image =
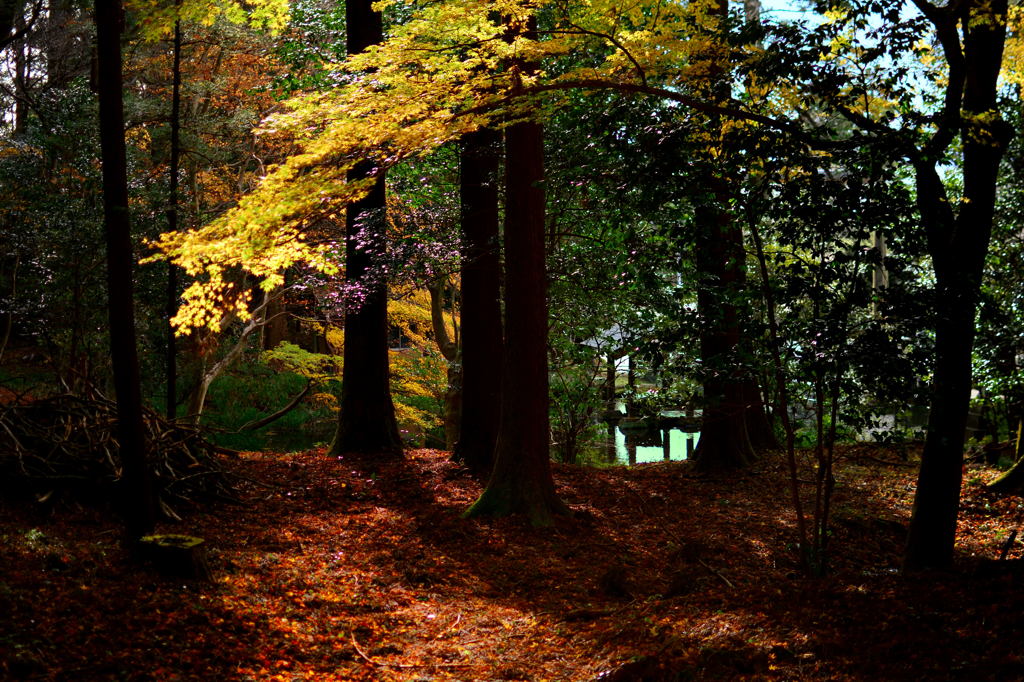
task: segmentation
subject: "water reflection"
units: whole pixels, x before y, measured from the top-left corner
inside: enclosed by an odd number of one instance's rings
[[[700,435],[698,432],[685,432],[677,428],[663,430],[639,431],[630,430],[625,433],[617,426],[609,425],[604,444],[608,464],[634,464],[661,461],[682,461],[692,455]]]

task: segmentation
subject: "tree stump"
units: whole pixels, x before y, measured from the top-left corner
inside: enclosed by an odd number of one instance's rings
[[[159,572],[170,577],[186,578],[204,582],[212,582],[212,575],[206,558],[204,538],[177,534],[156,534],[142,537],[139,541],[138,550],[141,558],[152,563]]]

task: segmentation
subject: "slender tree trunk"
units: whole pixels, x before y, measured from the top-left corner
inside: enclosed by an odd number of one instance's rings
[[[462,229],[465,244],[461,276],[462,374],[463,397],[458,439],[452,457],[482,477],[488,475],[492,470],[500,416],[503,361],[503,336],[501,316],[501,273],[498,192],[501,132],[484,129],[468,135],[463,139],[460,153]]]
[[[402,446],[390,390],[386,282],[371,270],[385,248],[385,180],[383,171],[369,163],[363,163],[351,172],[352,179],[375,176],[376,182],[368,197],[347,207],[346,215],[346,283],[361,289],[360,302],[354,304],[351,295],[347,301],[344,325],[344,361],[338,427],[330,452],[334,457],[348,453],[364,455],[371,454],[398,456],[402,455]],[[357,54],[382,40],[382,15],[372,10],[372,0],[347,0],[346,11],[349,55]]]
[[[615,384],[617,376],[616,359],[613,353],[609,352],[607,356],[605,370],[604,395],[607,411],[611,411],[616,409],[616,388]]]
[[[824,453],[824,459],[819,462],[819,469],[817,484],[819,491],[816,496],[820,499],[820,509],[816,511],[815,549],[814,554],[817,573],[823,576],[829,569],[829,555],[830,523],[832,504],[832,498],[835,486],[834,470],[835,452],[835,445],[837,437],[837,425],[839,410],[840,390],[838,378],[834,378],[830,390],[830,420]]]
[[[181,75],[180,61],[181,53],[181,21],[176,19],[174,28],[172,67],[172,95],[170,125],[169,193],[167,214],[168,232],[178,232],[178,183],[180,152],[180,97]],[[177,269],[173,263],[168,262],[168,271],[165,312],[167,319],[165,358],[166,398],[166,417],[172,420],[176,418],[177,398],[177,363],[175,331],[169,320],[176,314],[179,302]]]
[[[16,139],[25,133],[28,115],[28,107],[26,101],[27,82],[29,77],[27,52],[28,48],[27,42],[23,39],[13,46],[14,75],[14,83],[13,81],[15,99],[14,106],[14,122],[13,135]],[[22,23],[20,18],[17,23]]]
[[[205,402],[208,394],[209,388],[216,376],[210,374],[206,358],[203,358],[200,362],[198,373],[198,379],[197,383],[189,395],[186,412],[188,421],[194,425],[199,425],[205,406]]]
[[[776,315],[776,307],[763,246],[756,223],[751,223],[751,235],[758,263],[769,331],[769,341],[776,386],[776,405],[775,410],[779,417],[785,436],[785,446],[791,501],[796,518],[798,555],[801,568],[805,575],[810,573],[809,555],[810,551],[807,533],[807,524],[801,496],[798,465],[795,449],[795,430],[789,416],[789,399],[779,333],[779,327]]]
[[[904,559],[905,571],[946,567],[952,563],[962,477],[964,437],[972,383],[971,360],[982,271],[991,235],[999,165],[1013,131],[997,116],[996,87],[1004,46],[1007,0],[973,1],[964,10],[965,36],[962,55],[965,74],[960,133],[963,150],[963,195],[958,214],[954,214],[932,158],[921,158],[915,163],[918,200],[936,276],[936,299],[942,307],[935,328],[936,349],[931,410]]]
[[[444,397],[444,427],[446,448],[451,452],[457,440],[462,404],[462,376],[461,345],[457,326],[454,338],[449,336],[444,316],[444,304],[445,294],[453,291],[446,276],[428,285],[431,302],[431,321],[435,339],[439,349],[447,364],[447,385]]]
[[[17,284],[17,280],[20,263],[20,254],[15,253],[11,271],[11,276],[9,306],[6,318],[2,339],[0,339],[0,363],[2,363],[3,357],[9,343],[13,329],[14,311],[18,293]]]
[[[252,315],[242,328],[234,344],[221,359],[212,366],[208,368],[204,357],[199,372],[199,379],[189,398],[187,413],[189,422],[198,425],[200,421],[208,391],[213,381],[239,357],[249,344],[249,340],[253,333],[263,328],[267,321],[267,312],[273,299],[270,294],[264,293],[263,301],[256,309],[252,311]]]
[[[88,386],[90,379],[84,372],[84,362],[87,352],[81,352],[80,347],[84,333],[85,321],[84,323],[82,265],[79,259],[75,258],[69,268],[72,276],[71,293],[71,310],[69,311],[70,333],[67,367],[68,379],[73,390],[79,390]]]
[[[121,481],[122,512],[128,541],[133,541],[152,531],[155,521],[155,499],[146,460],[146,446],[142,418],[142,400],[136,343],[133,296],[133,258],[128,205],[127,175],[122,96],[122,73],[120,43],[122,12],[120,0],[95,0],[99,111],[108,290],[108,304],[111,355],[117,402],[119,452],[123,470]]]
[[[745,406],[745,418],[748,435],[752,448],[756,451],[767,449],[775,449],[781,447],[779,440],[772,422],[765,408],[765,402],[762,396],[763,385],[759,385],[759,379],[754,376],[747,376],[741,388]],[[744,16],[748,24],[761,26],[761,0],[744,0]],[[747,352],[752,353],[753,348],[746,348]],[[762,46],[762,42],[758,41],[758,47]],[[748,89],[751,83],[747,81]]]
[[[758,381],[749,375],[742,380],[740,391],[744,406],[744,418],[749,440],[752,448],[755,452],[763,450],[780,448],[780,442],[771,421],[768,416]]]
[[[635,402],[636,394],[636,383],[635,360],[634,355],[627,355],[627,398],[625,406],[627,417],[636,417],[636,406]]]

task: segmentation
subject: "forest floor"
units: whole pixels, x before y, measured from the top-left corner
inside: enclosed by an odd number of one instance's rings
[[[801,578],[794,556],[794,522],[781,455],[766,455],[754,470],[739,476],[704,477],[683,461],[601,469],[554,465],[558,490],[576,514],[550,529],[534,529],[515,519],[464,521],[459,516],[480,491],[480,485],[438,451],[412,451],[404,461],[368,465],[329,458],[321,451],[294,454],[248,453],[226,464],[240,477],[241,504],[195,511],[163,532],[196,534],[208,540],[212,585],[164,578],[129,561],[118,545],[118,529],[107,512],[62,503],[45,512],[8,501],[0,505],[0,679],[79,680],[405,680],[660,681],[693,679],[992,680],[1024,679],[1022,543],[1015,543],[1006,562],[996,561],[1010,533],[1024,522],[1022,499],[990,495],[980,486],[997,472],[976,464],[967,468],[956,568],[904,578],[897,574],[916,470],[893,451],[861,445],[843,448],[837,467],[830,574],[822,578]]]

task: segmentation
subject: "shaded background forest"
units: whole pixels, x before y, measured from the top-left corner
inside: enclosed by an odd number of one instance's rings
[[[1015,13],[981,28],[970,17],[995,11],[973,2],[941,7],[920,1],[913,16],[865,3],[801,22],[775,12],[710,4],[721,23],[691,26],[694,48],[670,67],[639,64],[603,76],[602,87],[565,88],[556,105],[532,99],[537,121],[492,127],[387,168],[387,199],[344,216],[336,211],[300,217],[306,235],[346,269],[345,281],[296,264],[271,288],[241,267],[229,272],[233,290],[252,294],[222,322],[174,339],[169,323],[191,279],[164,260],[138,265],[133,278],[143,401],[157,413],[203,426],[222,448],[290,450],[335,442],[337,452],[448,448],[486,479],[496,434],[459,451],[468,429],[482,430],[503,399],[525,418],[544,442],[527,447],[570,464],[607,461],[607,421],[704,414],[695,460],[710,469],[744,468],[762,451],[784,444],[815,447],[819,496],[828,494],[832,446],[837,441],[931,439],[941,499],[926,517],[954,517],[969,405],[972,442],[995,462],[1016,433],[1022,412],[1020,155]],[[336,89],[346,81],[330,65],[409,26],[418,7],[389,6],[375,36],[369,7],[298,1],[283,23],[272,5],[188,5],[177,22],[170,7],[131,5],[125,13],[123,94],[128,204],[136,253],[146,255],[162,232],[201,228],[230,209],[304,143],[289,131],[253,130],[292,95]],[[109,76],[94,57],[93,13],[72,4],[7,2],[4,6],[0,194],[3,383],[9,404],[60,394],[112,396],[97,89]],[[386,344],[396,425],[375,444],[336,445],[345,432],[344,353],[355,344],[344,336],[386,287]],[[545,394],[500,395],[501,372],[517,377],[516,362],[466,324],[469,268],[485,259],[505,308],[542,311]],[[596,44],[511,65],[567,74],[627,48],[614,37],[592,31]],[[540,225],[542,275],[523,273],[516,258],[501,258],[497,235],[519,234],[516,219]],[[546,31],[587,24],[560,4],[516,31],[543,44]],[[354,276],[353,236],[372,223],[378,235],[362,275]],[[924,565],[947,563],[952,540],[926,536],[919,560]],[[531,301],[513,305],[507,296],[538,280],[547,284]],[[490,221],[495,233],[474,244],[468,226]],[[506,349],[529,346],[512,340],[513,324],[506,318]],[[351,390],[353,404],[371,403],[367,390]],[[475,354],[473,377],[461,375],[470,353]],[[345,38],[359,25],[361,48]],[[485,405],[492,414],[459,415]],[[458,389],[477,381],[468,399]]]

